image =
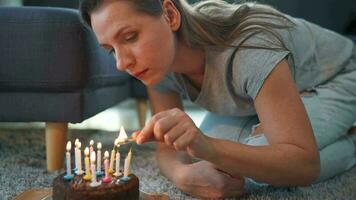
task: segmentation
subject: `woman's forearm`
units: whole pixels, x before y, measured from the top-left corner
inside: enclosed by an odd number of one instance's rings
[[[213,163],[223,170],[233,175],[236,175],[249,177],[255,180],[271,184],[276,186],[307,185],[311,184],[319,176],[320,166],[318,154],[316,155],[292,144],[279,144],[264,146],[250,146],[225,140],[215,139],[211,139],[211,142],[214,147],[216,153],[213,157],[209,156],[209,161]]]
[[[175,182],[177,178],[177,175],[179,175],[179,168],[187,164],[191,164],[191,159],[189,155],[188,155],[184,152],[174,150],[173,148],[169,147],[162,143],[163,144],[159,143],[157,145],[156,158],[157,156],[157,162],[162,174],[167,177],[167,178],[173,182]]]

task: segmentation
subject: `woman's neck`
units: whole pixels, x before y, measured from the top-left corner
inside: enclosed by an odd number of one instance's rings
[[[175,72],[183,74],[189,78],[194,84],[196,87],[200,88],[203,81],[205,69],[205,50],[202,48],[193,48],[188,46],[183,42],[178,42],[178,46],[176,54],[176,61],[172,68],[172,71]]]

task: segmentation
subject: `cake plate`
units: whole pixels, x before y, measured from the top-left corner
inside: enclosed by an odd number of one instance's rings
[[[13,200],[52,200],[52,188],[41,188],[39,189],[30,189],[25,191],[14,198]],[[166,194],[151,194],[140,190],[140,200],[168,200],[170,199],[168,195]]]

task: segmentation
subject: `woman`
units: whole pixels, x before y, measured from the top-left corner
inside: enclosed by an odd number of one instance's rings
[[[211,198],[238,196],[242,194],[244,189],[244,180],[252,180],[278,186],[303,186],[330,178],[351,168],[356,162],[354,136],[346,134],[356,120],[356,51],[353,42],[337,34],[300,19],[293,18],[265,5],[253,4],[231,4],[216,0],[203,1],[193,6],[188,5],[185,0],[82,0],[80,7],[81,16],[85,24],[92,28],[100,44],[116,58],[118,69],[127,72],[147,85],[154,115],[144,128],[137,134],[137,143],[141,144],[150,141],[157,141],[157,160],[161,171],[181,190],[196,197]],[[183,96],[209,111],[200,128],[196,127],[192,120],[183,110],[180,96]],[[200,160],[193,163],[192,158]]]

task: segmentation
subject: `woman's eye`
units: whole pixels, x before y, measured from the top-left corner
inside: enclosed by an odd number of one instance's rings
[[[124,39],[126,40],[124,41],[130,42],[135,41],[137,38],[137,33],[132,33],[128,34],[127,37],[126,35]]]

